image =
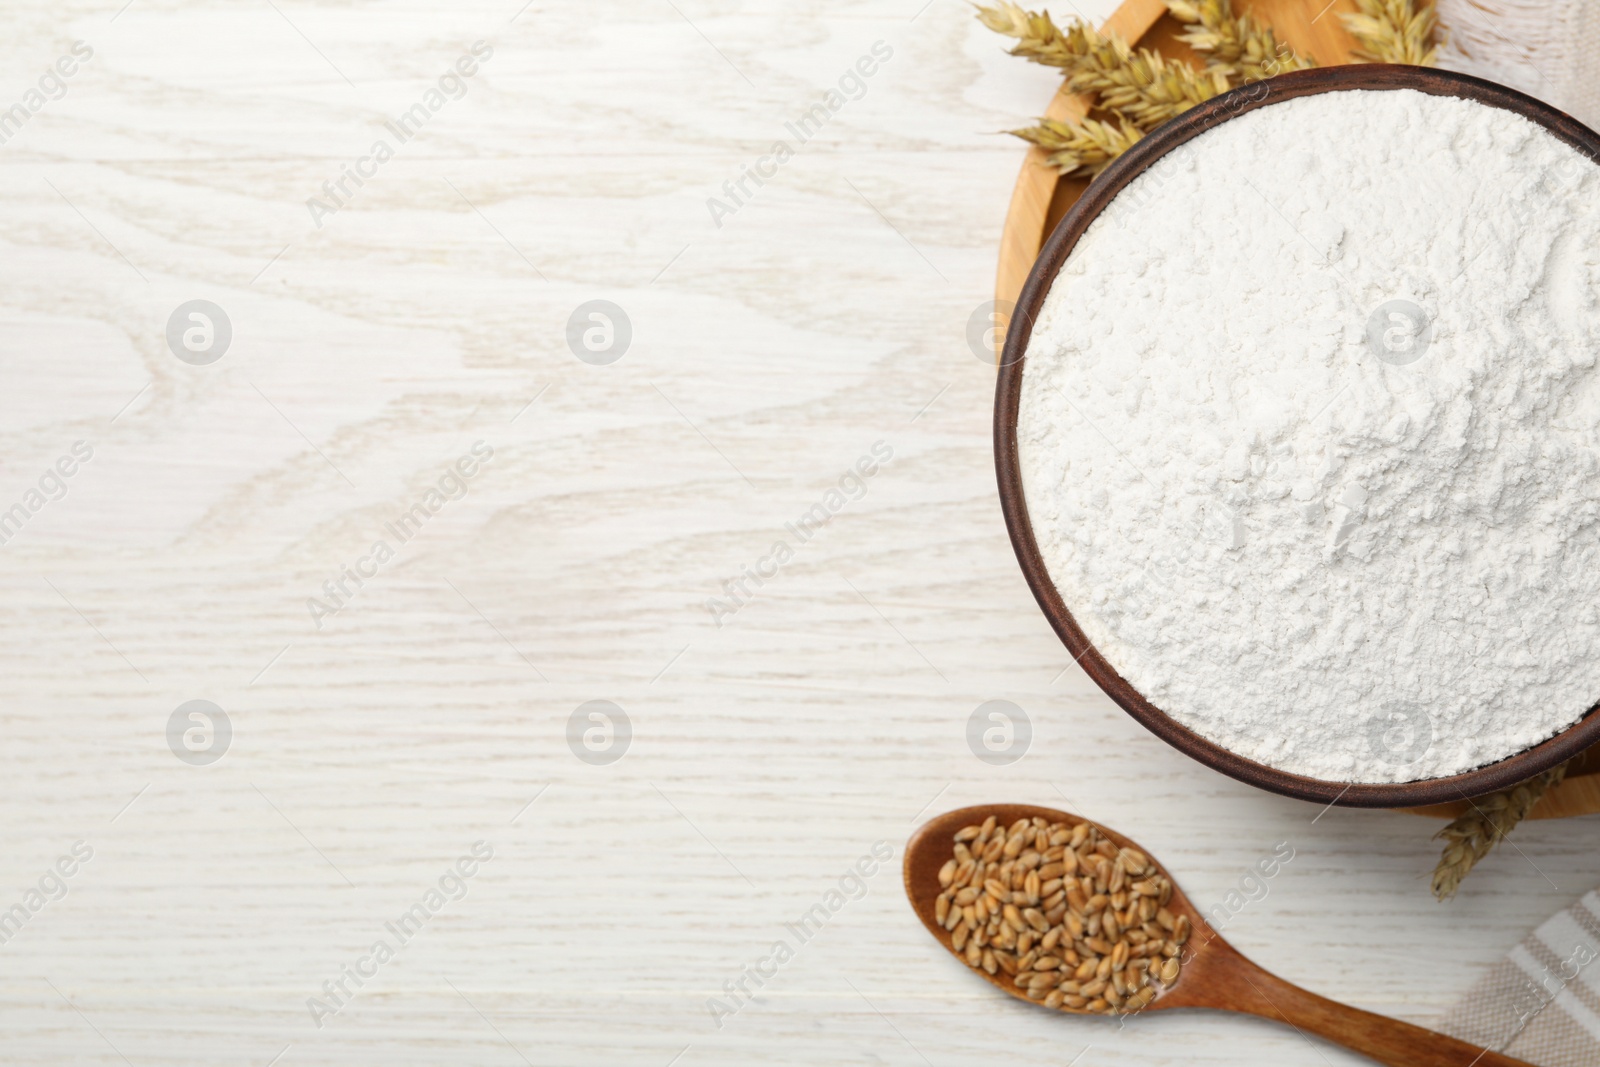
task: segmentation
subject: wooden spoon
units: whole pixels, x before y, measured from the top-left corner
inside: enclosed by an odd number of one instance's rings
[[[1221,938],[1175,884],[1167,908],[1174,917],[1187,915],[1193,932],[1183,950],[1179,978],[1143,1009],[1208,1008],[1237,1012],[1285,1022],[1393,1067],[1531,1067],[1525,1063],[1430,1030],[1331,1001],[1278,978],[1247,959]],[[1052,809],[1027,805],[999,804],[959,809],[934,818],[918,829],[907,844],[903,864],[905,890],[915,912],[938,942],[955,955],[951,935],[935,919],[936,901],[941,891],[938,872],[952,856],[954,834],[965,826],[980,824],[992,814],[1001,828],[1034,816],[1073,827],[1086,820]],[[1039,1007],[1001,971],[994,976],[974,967],[973,973],[1013,996]],[[1118,846],[1150,854],[1117,832],[1101,826],[1099,831]],[[1058,1010],[1082,1014],[1093,1013],[1064,1006]]]

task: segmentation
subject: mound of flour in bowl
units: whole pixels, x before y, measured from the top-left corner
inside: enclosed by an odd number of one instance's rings
[[[1049,574],[1083,631],[1121,676],[1171,717],[1231,751],[1283,770],[1334,781],[1389,782],[1446,776],[1510,756],[1561,731],[1600,700],[1600,182],[1595,164],[1525,118],[1474,102],[1401,90],[1331,92],[1271,104],[1222,123],[1160,160],[1122,192],[1080,240],[1049,293],[1027,349],[1017,437],[1027,509]]]

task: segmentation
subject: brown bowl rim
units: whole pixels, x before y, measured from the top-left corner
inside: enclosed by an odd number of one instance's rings
[[[1087,673],[1114,702],[1152,733],[1197,761],[1246,784],[1288,797],[1351,807],[1414,807],[1460,800],[1508,788],[1556,766],[1600,740],[1600,704],[1551,739],[1499,761],[1453,776],[1398,783],[1350,783],[1318,779],[1279,770],[1239,756],[1189,729],[1154,706],[1124,680],[1083,634],[1048,574],[1029,522],[1017,453],[1017,416],[1030,331],[1054,280],[1083,233],[1117,194],[1156,160],[1220,122],[1271,103],[1317,93],[1358,89],[1409,89],[1473,100],[1524,115],[1595,161],[1600,161],[1600,135],[1559,110],[1513,89],[1466,75],[1436,69],[1387,64],[1362,64],[1292,72],[1226,92],[1163,124],[1107,167],[1076,202],[1047,239],[1025,283],[1008,326],[996,388],[994,446],[1000,500],[1010,539],[1029,587],[1057,635]]]

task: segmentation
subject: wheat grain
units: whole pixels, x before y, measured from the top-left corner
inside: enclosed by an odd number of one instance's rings
[[[951,935],[950,947],[972,967],[993,975],[1004,973],[1021,996],[1059,1010],[1119,1013],[1139,1011],[1179,979],[1178,944],[1169,936],[1180,929],[1187,938],[1187,916],[1174,917],[1156,901],[1172,896],[1171,881],[1137,849],[1119,848],[1091,824],[1049,824],[1037,819],[1018,823],[994,837],[1010,855],[977,861],[966,880],[959,875],[942,881],[934,916]],[[952,852],[989,835],[968,833],[967,827],[953,844]],[[1041,910],[1037,905],[1045,873],[1056,888]],[[1140,896],[1132,884],[1155,891]],[[1113,888],[1125,880],[1130,888]],[[1085,872],[1074,877],[1068,868]]]

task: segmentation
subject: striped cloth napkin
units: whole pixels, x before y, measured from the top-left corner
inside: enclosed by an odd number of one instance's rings
[[[1593,1067],[1600,1062],[1600,962],[1600,891],[1591,891],[1571,906],[1545,921],[1497,964],[1454,1006],[1438,1029],[1459,1039],[1544,1067]]]

